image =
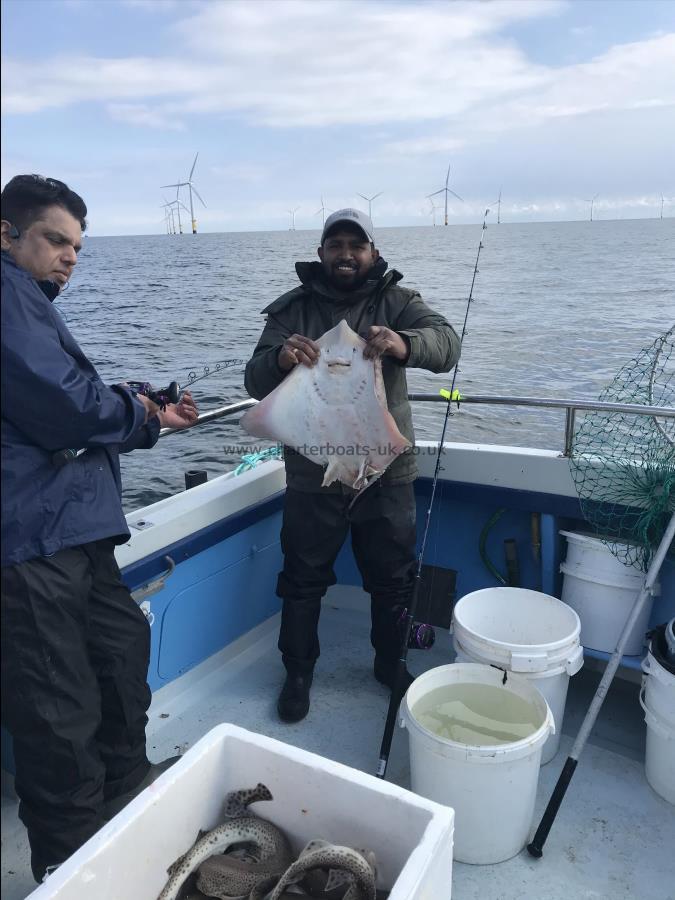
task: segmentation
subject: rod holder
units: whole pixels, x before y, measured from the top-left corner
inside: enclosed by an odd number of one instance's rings
[[[208,478],[208,474],[206,470],[189,470],[184,473],[185,483],[185,489],[188,490],[194,487],[207,482]]]

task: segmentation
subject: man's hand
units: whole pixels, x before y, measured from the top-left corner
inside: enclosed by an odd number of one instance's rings
[[[147,422],[149,418],[159,413],[160,407],[146,396],[142,394],[135,394],[135,398],[145,407],[146,415],[144,422]],[[128,387],[127,383],[123,383],[124,386]]]
[[[310,367],[316,364],[318,360],[320,352],[320,348],[317,343],[306,337],[297,334],[293,334],[285,341],[280,350],[278,356],[278,365],[284,371],[290,371],[296,364],[303,364]]]
[[[185,390],[177,404],[168,404],[165,411],[160,410],[157,414],[160,422],[161,427],[165,427],[177,429],[182,429],[190,427],[196,423],[198,416],[198,410],[190,391]]]
[[[361,335],[367,342],[363,355],[365,359],[373,359],[384,355],[391,356],[403,362],[407,360],[409,353],[409,346],[402,336],[386,326],[370,326],[368,330]]]

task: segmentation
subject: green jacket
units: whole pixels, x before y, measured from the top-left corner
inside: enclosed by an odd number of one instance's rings
[[[245,388],[252,397],[260,400],[278,386],[287,374],[278,367],[278,354],[285,340],[294,333],[316,340],[344,319],[356,333],[362,333],[372,325],[386,326],[404,336],[410,348],[409,358],[404,364],[391,357],[382,357],[383,376],[389,409],[401,433],[414,443],[414,435],[405,368],[421,368],[437,373],[450,371],[459,358],[461,346],[457,334],[444,317],[430,309],[417,291],[398,286],[403,276],[395,270],[387,271],[387,263],[380,258],[371,271],[372,277],[360,288],[351,292],[340,292],[323,279],[322,264],[298,262],[295,268],[302,284],[280,297],[263,310],[267,320],[256,348],[245,369]],[[299,490],[340,492],[341,488],[338,482],[322,490],[323,467],[307,459],[289,448],[285,448],[285,460],[288,486]],[[414,454],[408,451],[397,458],[384,472],[382,481],[391,484],[412,482],[418,474]]]

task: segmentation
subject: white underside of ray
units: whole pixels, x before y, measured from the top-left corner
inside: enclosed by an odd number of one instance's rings
[[[249,434],[280,441],[314,462],[325,467],[323,485],[327,486],[337,480],[357,490],[364,488],[382,474],[390,463],[411,444],[400,432],[387,408],[380,360],[365,360],[362,354],[366,344],[343,320],[317,341],[321,349],[318,363],[312,367],[297,365],[281,384],[242,418],[241,425]]]

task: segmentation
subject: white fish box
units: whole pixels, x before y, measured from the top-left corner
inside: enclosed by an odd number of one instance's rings
[[[269,786],[274,801],[257,803],[251,808],[283,829],[297,854],[310,839],[320,838],[339,844],[374,850],[378,867],[378,888],[390,890],[389,900],[450,900],[451,888],[454,810],[363,772],[230,724],[223,724],[211,730],[178,761],[92,838],[30,895],[30,900],[86,900],[155,900],[166,882],[168,866],[191,846],[200,829],[211,829],[222,822],[223,801],[228,792],[261,782]]]

